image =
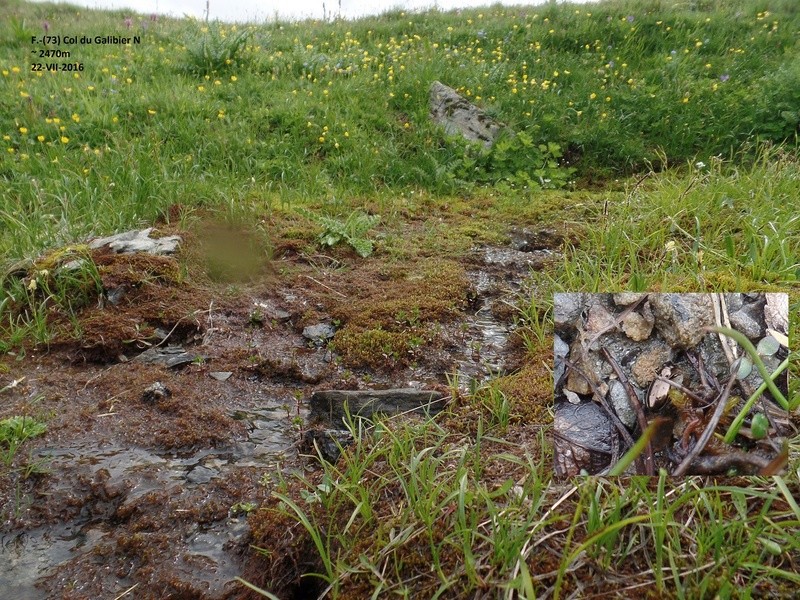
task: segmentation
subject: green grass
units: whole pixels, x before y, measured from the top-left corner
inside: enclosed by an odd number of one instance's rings
[[[470,597],[480,590],[494,589],[503,598],[534,597],[552,592],[554,598],[567,597],[582,585],[585,593],[615,591],[635,595],[641,592],[679,598],[763,596],[790,597],[799,577],[789,565],[800,555],[796,476],[752,479],[746,487],[719,485],[696,478],[678,482],[669,480],[665,471],[656,478],[585,478],[575,487],[551,481],[541,434],[524,448],[495,434],[505,433],[502,421],[492,426],[480,419],[475,436],[465,438],[434,423],[380,422],[372,432],[354,426],[355,442],[336,466],[325,464],[323,472],[310,479],[300,478],[287,486],[295,492],[277,494],[277,502],[254,516],[256,532],[265,522],[298,519],[313,540],[320,557],[320,587],[335,597],[367,597],[370,593],[417,597]]]
[[[4,419],[0,420],[0,458],[6,467],[10,466],[13,461],[19,446],[27,440],[42,434],[46,431],[46,425],[31,417],[21,416],[17,415]],[[0,392],[5,391],[4,387]]]
[[[99,12],[62,5],[10,3],[0,31],[0,76],[5,83],[0,94],[0,179],[0,253],[17,258],[94,233],[107,232],[150,220],[176,201],[193,206],[221,205],[233,198],[256,206],[415,189],[454,193],[488,180],[529,194],[550,179],[549,185],[639,170],[728,157],[753,140],[796,143],[800,100],[800,17],[793,2],[717,1],[700,3],[620,2],[520,9],[497,7],[453,13],[392,13],[353,22],[275,23],[237,26],[134,16],[129,29],[126,12]],[[427,119],[427,90],[434,78],[451,85],[522,134],[486,157],[466,148],[461,141],[445,138]],[[45,20],[52,35],[141,35],[140,45],[76,45],[50,48],[71,52],[70,58],[37,58],[37,63],[83,63],[83,72],[31,72],[30,35],[42,35]],[[541,160],[553,162],[563,152],[576,173],[555,167],[541,172]],[[780,248],[757,248],[770,256]]]

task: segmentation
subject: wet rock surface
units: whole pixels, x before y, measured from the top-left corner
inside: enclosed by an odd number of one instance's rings
[[[614,429],[609,434],[621,447],[620,454],[643,430],[642,424],[659,420],[658,434],[647,453],[653,453],[653,469],[661,466],[676,474],[716,472],[723,476],[731,467],[743,475],[758,472],[773,460],[780,462],[780,442],[794,430],[788,413],[768,391],[760,405],[770,412],[774,427],[766,438],[753,437],[746,425],[728,445],[720,441],[747,399],[763,380],[751,371],[732,383],[733,391],[723,400],[734,406],[721,417],[712,415],[720,402],[736,356],[743,356],[743,349],[731,348],[727,338],[705,329],[721,322],[731,306],[736,307],[730,319],[756,345],[766,333],[766,305],[783,306],[780,299],[763,294],[558,294],[555,299],[556,358],[555,371],[566,375],[556,378],[557,411],[555,425],[556,470],[560,474],[576,474],[598,459],[586,450],[572,449],[568,442],[575,439],[596,451],[602,448],[584,437],[584,424],[580,406],[589,403],[628,430],[628,441]],[[760,357],[772,373],[788,351],[774,341],[760,346],[775,351]],[[718,434],[711,442],[698,443],[706,428]],[[760,407],[744,413],[744,423],[749,424]],[[779,377],[779,387],[786,394],[786,375]]]
[[[168,368],[173,368],[185,365],[205,358],[201,355],[188,352],[182,347],[175,345],[169,345],[165,346],[155,346],[138,355],[134,360],[144,363],[164,366]]]
[[[310,417],[324,422],[332,426],[342,426],[348,417],[353,418],[358,417],[369,419],[375,414],[387,416],[409,413],[427,414],[432,415],[441,411],[444,407],[447,399],[441,392],[411,388],[400,388],[398,389],[370,390],[322,390],[313,392],[310,399]]]

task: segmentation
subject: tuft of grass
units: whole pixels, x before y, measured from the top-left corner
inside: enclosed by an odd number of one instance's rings
[[[236,71],[244,66],[245,62],[242,55],[253,32],[247,30],[227,32],[225,27],[217,23],[200,27],[187,45],[185,62],[181,66],[181,70],[186,73],[197,76],[215,76]]]
[[[713,594],[741,596],[763,592],[785,597],[798,578],[789,565],[800,556],[796,504],[785,500],[798,492],[796,483],[779,478],[754,480],[746,487],[710,484],[696,478],[672,483],[663,470],[657,479],[640,477],[624,479],[589,478],[574,486],[554,483],[548,475],[544,458],[492,435],[505,429],[502,420],[488,427],[479,422],[475,435],[461,438],[432,421],[390,420],[377,422],[372,430],[351,424],[354,441],[336,465],[325,464],[317,476],[295,480],[302,493],[276,495],[273,507],[290,522],[297,517],[319,553],[317,560],[325,591],[333,598],[374,593],[410,594],[448,598],[473,596],[481,590],[494,589],[507,598],[551,590],[554,598],[567,597],[591,583],[594,594],[622,590],[688,598]],[[257,537],[269,510],[250,517]],[[294,546],[276,548],[274,555],[295,551],[304,540],[294,539]],[[605,578],[588,577],[600,570]]]
[[[0,420],[0,460],[2,460],[6,467],[10,466],[13,461],[19,446],[27,440],[40,435],[46,431],[46,425],[31,417],[17,415],[4,419]]]

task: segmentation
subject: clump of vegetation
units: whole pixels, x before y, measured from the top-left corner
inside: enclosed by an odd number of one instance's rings
[[[247,30],[230,32],[215,23],[213,26],[206,25],[192,37],[186,48],[186,59],[181,70],[187,73],[198,76],[205,76],[220,75],[241,69],[244,65],[243,52],[252,32]]]
[[[45,424],[31,417],[17,415],[4,419],[0,420],[0,459],[7,467],[12,463],[20,445],[30,438],[36,437],[44,433],[47,429]]]
[[[324,228],[318,239],[321,246],[332,247],[344,241],[353,248],[360,257],[365,258],[371,255],[374,248],[372,240],[365,236],[380,220],[380,215],[370,215],[358,210],[351,212],[344,221],[316,213],[298,206],[297,212],[312,221]]]
[[[540,189],[557,189],[565,187],[577,169],[560,164],[563,154],[560,146],[553,142],[535,144],[533,136],[525,132],[503,135],[488,149],[478,144],[471,144],[467,146],[463,157],[457,164],[456,174],[463,180],[484,184],[500,184],[505,188]]]
[[[384,281],[373,282],[364,288],[360,296],[337,308],[333,314],[342,324],[331,342],[331,348],[342,356],[346,365],[353,367],[369,366],[375,368],[403,366],[413,363],[420,353],[434,348],[438,340],[437,331],[442,323],[453,319],[466,303],[469,284],[463,269],[459,264],[448,260],[429,260],[418,263],[413,271],[400,266],[383,276]]]
[[[52,338],[54,319],[58,316],[74,317],[77,311],[97,299],[103,291],[100,271],[86,245],[74,245],[56,250],[35,261],[29,266],[10,270],[0,278],[0,290],[5,296],[0,303],[0,333],[6,333],[0,341],[0,349],[12,347],[28,336],[40,343],[46,343]]]

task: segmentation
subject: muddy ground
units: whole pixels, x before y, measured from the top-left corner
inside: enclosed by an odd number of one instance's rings
[[[0,387],[16,379],[22,382],[2,394],[0,418],[29,414],[47,423],[46,434],[23,443],[10,466],[0,468],[0,509],[2,516],[0,590],[18,600],[45,598],[171,598],[213,599],[246,596],[246,590],[234,580],[254,557],[248,545],[247,512],[266,500],[278,478],[315,467],[298,443],[308,426],[306,403],[313,390],[418,387],[465,391],[491,373],[506,373],[515,402],[532,404],[529,412],[542,418],[552,385],[543,366],[535,367],[542,384],[533,392],[525,382],[526,350],[515,330],[516,305],[529,269],[546,268],[565,240],[560,232],[524,222],[477,228],[466,213],[453,234],[437,228],[435,215],[407,215],[400,230],[377,230],[377,253],[365,260],[346,247],[320,248],[313,226],[294,216],[266,216],[259,230],[241,230],[204,215],[195,215],[188,226],[162,223],[155,235],[178,234],[185,238],[178,257],[117,255],[101,249],[91,253],[102,279],[103,293],[90,296],[73,320],[53,306],[47,319],[58,335],[47,345],[20,347],[0,358]],[[179,346],[191,356],[175,368],[136,359],[144,350]],[[313,325],[332,325],[334,338],[314,337]],[[19,275],[30,278],[36,266]]]

